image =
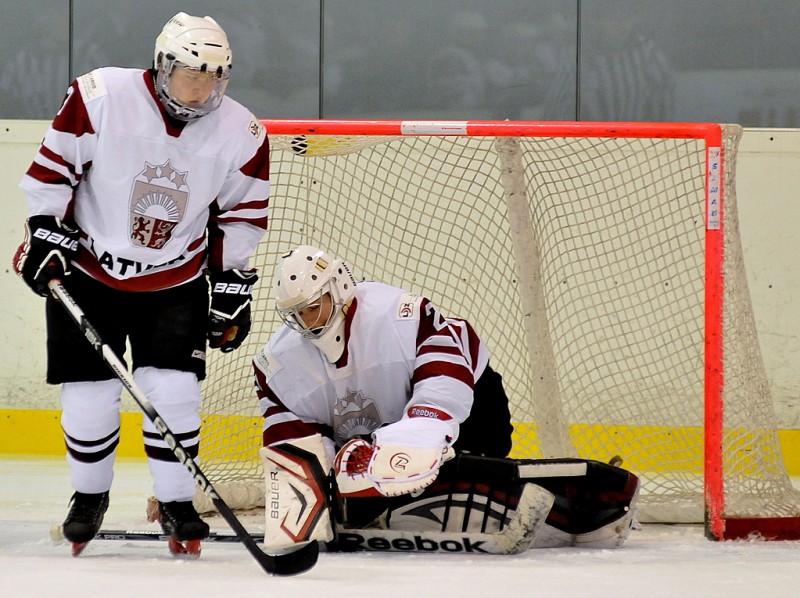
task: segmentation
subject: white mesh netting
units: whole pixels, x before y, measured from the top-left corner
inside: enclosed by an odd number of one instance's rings
[[[425,294],[449,314],[468,319],[490,347],[493,367],[503,375],[516,428],[513,457],[576,456],[604,460],[618,454],[642,479],[642,520],[703,521],[704,424],[706,147],[703,139],[656,137],[615,137],[610,124],[608,137],[527,136],[272,136],[272,208],[269,230],[253,262],[262,275],[253,304],[254,327],[246,345],[231,355],[210,354],[200,458],[205,471],[232,506],[242,506],[230,484],[243,489],[256,480],[243,502],[262,499],[259,414],[251,376],[250,358],[278,325],[271,298],[272,272],[279,255],[298,244],[317,245],[350,262],[358,279],[379,280]],[[751,309],[739,240],[735,201],[735,154],[741,128],[726,126],[725,254],[719,257],[726,286],[723,308],[725,494],[728,509],[750,516],[798,513],[799,503],[784,468]]]

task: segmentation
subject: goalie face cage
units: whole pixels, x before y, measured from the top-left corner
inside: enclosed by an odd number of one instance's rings
[[[504,377],[516,429],[513,457],[537,458],[574,456],[605,460],[618,453],[642,479],[640,521],[705,522],[709,538],[800,538],[800,499],[786,472],[777,435],[776,420],[758,343],[744,268],[735,201],[735,156],[742,128],[734,125],[671,123],[561,123],[373,121],[264,121],[271,137],[271,226],[252,263],[264,275],[253,301],[254,328],[245,345],[232,355],[210,354],[200,458],[210,478],[232,506],[253,506],[264,494],[258,454],[261,424],[251,376],[251,357],[279,325],[271,295],[271,278],[280,254],[301,243],[319,246],[352,264],[358,280],[375,279],[426,294],[448,314],[468,319],[488,344],[493,365]]]

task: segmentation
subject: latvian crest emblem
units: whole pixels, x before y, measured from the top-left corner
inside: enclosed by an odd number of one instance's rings
[[[134,246],[162,249],[171,238],[172,231],[184,215],[188,198],[188,187],[186,183],[186,172],[175,170],[168,161],[160,166],[147,163],[144,169],[136,178],[134,182],[130,206],[130,239]]]

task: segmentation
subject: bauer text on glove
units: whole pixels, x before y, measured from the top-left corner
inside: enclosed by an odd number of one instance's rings
[[[14,256],[14,269],[33,291],[42,296],[49,295],[48,283],[55,279],[61,279],[69,274],[71,261],[77,253],[79,233],[76,229],[63,223],[60,219],[54,216],[39,215],[30,217],[25,224],[25,238]]]
[[[234,269],[210,274],[211,291],[211,299],[208,334],[210,348],[218,348],[225,353],[235,350],[243,343],[251,328],[251,313],[250,306],[253,288],[258,279],[257,270],[238,270]]]

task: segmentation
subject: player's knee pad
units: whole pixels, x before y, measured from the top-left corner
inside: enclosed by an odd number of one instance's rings
[[[264,548],[270,555],[291,552],[312,541],[329,541],[334,539],[329,504],[331,496],[332,455],[326,448],[321,435],[310,436],[262,448],[260,452],[264,466],[266,487],[265,508],[265,527]]]
[[[199,430],[200,424],[199,408],[201,401],[201,395],[200,386],[196,375],[190,372],[168,369],[149,367],[138,367],[134,373],[134,379],[162,418],[173,432],[180,433]],[[144,420],[144,430],[151,432],[155,432],[155,426],[148,420]]]
[[[61,400],[62,410],[61,423],[65,432],[69,437],[82,441],[93,441],[104,438],[120,428],[120,409],[122,385],[118,379],[113,380],[86,382],[73,382],[63,384],[61,388]]]

